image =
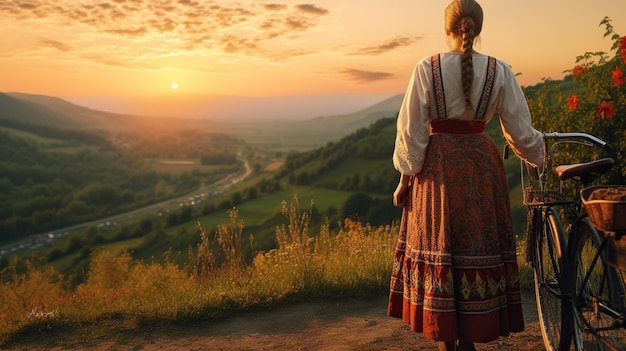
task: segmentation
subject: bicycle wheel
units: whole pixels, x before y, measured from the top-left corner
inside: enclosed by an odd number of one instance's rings
[[[603,351],[608,350],[626,350],[626,326],[623,321],[625,308],[624,303],[624,291],[625,285],[623,272],[607,264],[606,257],[606,249],[600,251],[604,235],[597,232],[586,220],[581,222],[572,230],[570,248],[571,266],[575,273],[574,286],[575,296],[574,300],[576,321],[575,338],[578,342],[577,348],[581,350]]]
[[[545,346],[547,351],[563,351],[570,350],[573,331],[573,307],[571,303],[572,286],[568,273],[568,267],[565,236],[557,214],[553,209],[542,210],[534,208],[534,223],[537,224],[533,230],[533,239],[535,243],[533,258],[533,264],[536,300],[539,320]]]

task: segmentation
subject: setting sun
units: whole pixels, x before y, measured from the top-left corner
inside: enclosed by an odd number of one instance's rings
[[[172,83],[171,86],[172,89],[177,89],[178,88],[178,84],[176,83]]]

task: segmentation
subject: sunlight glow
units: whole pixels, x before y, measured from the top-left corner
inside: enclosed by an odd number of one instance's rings
[[[389,2],[337,0],[317,0],[308,5],[299,0],[284,0],[276,3],[252,0],[228,1],[132,1],[58,0],[0,1],[0,91],[70,97],[143,96],[174,93],[239,96],[293,96],[339,94],[400,94],[406,91],[409,76],[418,60],[434,53],[447,51],[443,13],[449,1],[415,1],[401,0]],[[589,52],[606,51],[611,45],[610,38],[603,38],[604,27],[599,25],[604,16],[609,16],[619,36],[626,35],[626,2],[622,0],[603,0],[594,2],[592,6],[573,6],[571,0],[530,0],[522,2],[479,0],[485,12],[485,23],[477,50],[503,60],[512,67],[522,85],[534,85],[546,78],[558,80],[575,65],[577,56]],[[368,18],[376,18],[376,26],[372,25]],[[190,20],[198,13],[202,20]]]

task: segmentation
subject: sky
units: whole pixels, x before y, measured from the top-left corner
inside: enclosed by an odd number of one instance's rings
[[[412,69],[420,58],[448,50],[443,26],[444,10],[450,1],[430,0],[302,0],[232,1],[226,0],[0,0],[0,92],[17,92],[84,99],[103,97],[156,97],[223,95],[236,96],[293,96],[351,94],[391,95],[404,92]],[[533,85],[545,78],[562,79],[564,71],[573,67],[577,56],[589,51],[609,51],[611,41],[603,37],[605,29],[599,25],[604,16],[609,16],[617,34],[626,35],[626,0],[527,0],[481,0],[485,19],[477,50],[498,57],[511,65],[521,85]]]

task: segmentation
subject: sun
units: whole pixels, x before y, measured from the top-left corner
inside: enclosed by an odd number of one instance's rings
[[[176,83],[172,83],[171,86],[172,89],[176,90],[178,88],[178,84]]]

